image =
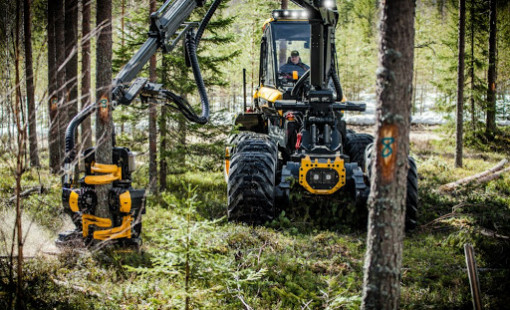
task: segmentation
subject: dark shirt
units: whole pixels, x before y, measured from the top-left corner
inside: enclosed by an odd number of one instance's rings
[[[309,66],[308,66],[301,61],[301,58],[297,64],[291,63],[293,62],[289,59],[286,64],[282,65],[279,70],[280,73],[287,73],[292,74],[293,71],[297,71],[299,77],[303,75],[309,68]]]

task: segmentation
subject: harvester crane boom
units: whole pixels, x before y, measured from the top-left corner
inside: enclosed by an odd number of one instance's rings
[[[151,14],[151,23],[147,40],[125,66],[121,70],[112,82],[110,89],[113,99],[113,106],[118,104],[129,105],[144,88],[150,91],[162,94],[166,97],[174,100],[186,117],[198,123],[207,123],[209,116],[209,110],[207,96],[196,57],[196,46],[205,27],[222,0],[217,0],[213,3],[200,25],[198,36],[194,35],[191,28],[195,27],[197,23],[185,23],[195,8],[203,5],[204,0],[167,0],[159,10]],[[194,113],[188,103],[183,101],[180,97],[168,91],[162,90],[154,84],[150,85],[146,78],[139,78],[126,90],[127,86],[140,72],[152,56],[161,48],[166,52],[170,52],[176,45],[178,40],[182,39],[186,34],[186,42],[187,56],[192,68],[202,101],[202,115],[198,116]],[[77,127],[98,108],[99,104],[96,102],[78,113],[71,121],[66,130],[65,145],[66,156],[64,162],[64,176],[63,183],[64,187],[70,187],[72,179],[75,155],[75,132]],[[181,34],[176,33],[182,28]],[[168,44],[173,37],[174,41]]]

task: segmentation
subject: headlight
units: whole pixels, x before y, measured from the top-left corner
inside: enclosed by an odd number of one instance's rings
[[[324,189],[328,190],[333,188],[337,184],[339,180],[339,176],[337,172],[333,169],[317,168],[313,168],[315,169],[310,169],[306,175],[306,179],[309,185],[314,189]]]

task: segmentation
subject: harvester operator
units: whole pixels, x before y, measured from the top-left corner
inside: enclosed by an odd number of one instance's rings
[[[288,59],[287,63],[281,66],[279,70],[280,74],[287,74],[292,75],[292,71],[297,71],[298,75],[298,76],[302,76],[310,67],[302,62],[301,57],[300,59],[299,51],[295,50],[291,51],[291,55]]]

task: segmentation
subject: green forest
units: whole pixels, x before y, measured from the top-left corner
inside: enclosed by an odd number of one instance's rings
[[[510,38],[510,2],[505,0],[261,0],[12,0],[0,2],[0,240],[0,309],[506,309],[510,303]]]

